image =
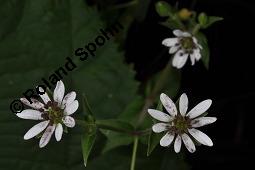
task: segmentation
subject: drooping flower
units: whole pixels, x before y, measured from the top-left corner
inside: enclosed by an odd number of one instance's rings
[[[200,60],[201,56],[201,52],[202,46],[198,43],[197,39],[188,32],[184,32],[180,30],[174,30],[173,33],[176,37],[174,38],[167,38],[162,41],[162,44],[168,47],[170,47],[169,53],[174,55],[172,62],[172,65],[177,68],[179,69],[183,67],[187,61],[188,57],[190,57],[191,63],[193,65],[194,65],[196,61]]]
[[[58,81],[56,85],[55,89],[53,93],[53,99],[52,101],[46,92],[40,96],[43,101],[43,103],[35,99],[31,99],[33,103],[31,103],[25,98],[19,99],[25,104],[33,109],[28,109],[24,110],[20,113],[17,114],[18,117],[24,119],[36,120],[40,120],[41,122],[35,125],[24,135],[24,139],[27,140],[39,135],[42,135],[39,143],[39,147],[41,148],[47,145],[50,140],[53,133],[55,132],[55,137],[57,141],[61,140],[63,133],[63,125],[72,129],[75,125],[75,120],[70,115],[74,113],[79,107],[79,101],[75,100],[76,96],[76,92],[69,92],[64,98],[65,89],[64,85],[62,81]],[[42,92],[44,90],[41,88],[38,89]]]
[[[209,146],[213,146],[213,142],[207,135],[200,131],[195,128],[210,124],[216,121],[218,119],[215,117],[208,117],[200,116],[208,110],[212,103],[212,100],[208,99],[201,102],[192,109],[187,113],[188,107],[188,98],[186,94],[182,94],[179,100],[179,112],[177,111],[177,107],[173,102],[166,94],[162,93],[160,97],[161,102],[165,109],[169,114],[167,114],[161,111],[152,109],[148,109],[148,113],[155,119],[161,122],[154,124],[152,127],[153,132],[157,133],[166,132],[166,134],[161,138],[160,143],[161,146],[166,147],[170,145],[174,142],[174,149],[176,153],[180,152],[182,140],[188,151],[192,153],[196,150],[194,142],[194,138],[198,143]]]

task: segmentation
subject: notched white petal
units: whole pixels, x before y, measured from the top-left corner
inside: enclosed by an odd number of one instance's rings
[[[172,118],[167,114],[157,110],[153,109],[148,109],[148,112],[153,118],[163,122],[169,122],[174,118]]]
[[[77,111],[77,110],[79,106],[79,102],[76,100],[71,103],[72,104],[66,105],[66,106],[64,110],[64,114],[66,115],[70,115]]]
[[[32,103],[31,103],[25,98],[20,98],[20,101],[26,105],[32,108],[39,110],[39,109],[43,109],[44,108],[44,104],[35,99],[31,99]]]
[[[58,103],[58,106],[60,106],[62,102],[64,96],[65,90],[65,88],[63,83],[60,79],[60,81],[58,81],[54,90],[53,96],[54,100],[54,101]]]
[[[68,127],[73,128],[75,125],[75,120],[70,116],[65,116],[62,120],[64,124]]]
[[[29,109],[25,109],[27,110],[24,110],[20,113],[15,114],[20,118],[24,119],[37,120],[43,120],[42,115],[41,117],[42,113],[40,111]]]
[[[35,125],[24,135],[24,139],[27,140],[32,138],[36,136],[42,132],[47,127],[49,123],[49,120],[45,121],[39,123]]]
[[[162,137],[160,141],[160,145],[164,147],[168,146],[173,142],[174,138],[174,134],[169,132],[167,134]]]
[[[177,43],[178,43],[178,38],[166,38],[168,39],[164,39],[162,42],[162,44],[168,47],[172,47],[173,46]]]
[[[181,135],[182,140],[186,147],[188,151],[192,153],[195,152],[196,149],[194,144],[190,137],[186,134],[185,133]]]
[[[39,143],[39,147],[42,148],[46,146],[49,142],[54,131],[56,126],[55,124],[52,125],[47,127],[47,128],[43,134],[41,138]]]
[[[201,102],[197,105],[190,111],[189,112],[187,115],[188,116],[192,119],[197,117],[199,116],[208,110],[212,103],[212,100],[208,99],[206,100],[205,100]]]
[[[174,147],[175,152],[178,153],[180,152],[182,143],[181,138],[178,134],[175,140]]]
[[[190,124],[191,124],[192,127],[199,127],[207,125],[215,122],[217,119],[216,117],[202,117],[194,119],[193,119]]]
[[[175,116],[177,115],[177,111],[176,107],[174,103],[166,94],[162,93],[160,96],[160,99],[164,107],[171,116]]]
[[[194,129],[188,129],[188,132],[200,143],[207,146],[213,146],[213,143],[211,139],[204,133],[198,130],[193,128]]]
[[[180,113],[182,116],[185,116],[186,113],[188,108],[188,98],[186,94],[184,92],[180,97],[179,103],[179,107]]]
[[[58,123],[56,127],[55,133],[55,137],[57,141],[60,141],[62,137],[63,131],[63,127],[61,123]]]
[[[68,93],[64,98],[62,102],[62,108],[66,108],[64,107],[66,106],[72,103],[72,101],[73,103],[76,97],[76,92],[73,91],[73,92]]]
[[[153,132],[158,133],[160,133],[164,131],[168,130],[170,125],[169,124],[161,123],[156,123],[158,124],[154,124],[152,127]]]

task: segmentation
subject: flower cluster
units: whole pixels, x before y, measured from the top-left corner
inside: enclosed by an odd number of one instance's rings
[[[188,151],[192,153],[196,150],[194,142],[192,140],[193,137],[198,143],[209,146],[213,146],[213,142],[207,135],[200,131],[196,129],[196,128],[213,123],[217,120],[215,117],[206,117],[202,116],[209,108],[212,102],[210,99],[202,101],[187,113],[188,107],[188,98],[186,94],[182,94],[179,100],[179,111],[178,113],[177,108],[173,101],[165,94],[162,93],[160,96],[160,99],[165,109],[169,114],[167,114],[158,110],[148,109],[148,113],[155,119],[162,122],[157,123],[152,126],[152,130],[156,133],[160,133],[166,131],[166,134],[162,137],[160,141],[160,145],[164,147],[169,146],[174,140],[174,149],[176,153],[180,152],[182,140]]]
[[[191,63],[193,65],[196,63],[194,62],[200,60],[201,56],[201,51],[202,47],[198,42],[196,38],[189,33],[188,32],[184,32],[180,30],[174,30],[173,33],[176,37],[174,38],[168,38],[163,40],[162,43],[164,45],[168,47],[170,47],[169,53],[172,54],[176,53],[175,54],[172,61],[172,65],[177,68],[179,69],[183,67],[187,61],[188,57],[190,57]]]
[[[19,99],[25,104],[33,109],[27,109],[17,114],[18,117],[24,119],[36,120],[40,120],[41,122],[35,125],[24,135],[24,139],[27,140],[32,138],[36,136],[42,136],[39,143],[39,147],[41,148],[47,145],[50,140],[53,133],[55,132],[55,137],[57,141],[61,140],[63,132],[63,125],[72,129],[75,125],[75,119],[70,116],[77,110],[79,106],[79,101],[75,100],[76,96],[76,92],[71,92],[64,96],[65,92],[65,88],[62,81],[58,81],[55,89],[53,95],[53,102],[47,93],[45,93],[40,96],[43,101],[43,103],[35,99],[31,100],[33,101],[32,105],[26,98]],[[41,88],[40,91],[44,91]]]

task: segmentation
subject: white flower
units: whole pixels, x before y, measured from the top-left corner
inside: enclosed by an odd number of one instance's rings
[[[169,53],[172,54],[176,53],[175,54],[172,61],[172,65],[177,68],[179,69],[183,67],[187,60],[190,55],[191,64],[194,65],[196,60],[197,62],[201,57],[201,52],[202,46],[199,44],[198,43],[197,39],[189,33],[188,32],[184,32],[180,30],[174,30],[173,33],[176,37],[177,38],[168,38],[163,40],[162,43],[164,45],[168,47],[170,47]]]
[[[58,81],[53,94],[53,102],[49,97],[47,92],[40,96],[43,101],[43,103],[35,99],[32,99],[33,103],[32,104],[25,98],[19,99],[25,104],[33,109],[28,109],[24,110],[20,113],[17,114],[18,117],[24,119],[37,120],[41,120],[41,122],[35,125],[24,135],[24,139],[27,140],[32,138],[38,135],[42,134],[39,144],[40,149],[41,148],[47,145],[50,140],[52,135],[55,130],[55,137],[57,141],[61,140],[63,132],[63,125],[71,128],[75,126],[75,121],[70,115],[74,113],[78,108],[79,104],[77,100],[75,100],[76,96],[76,92],[69,92],[64,98],[65,89],[64,85],[62,81]],[[39,91],[44,91],[41,87]]]
[[[209,99],[202,101],[187,113],[188,107],[188,98],[186,94],[182,94],[179,100],[179,112],[177,111],[177,107],[173,102],[166,94],[162,93],[160,96],[160,99],[164,107],[169,114],[164,113],[160,111],[152,109],[148,109],[149,114],[155,119],[156,119],[162,122],[157,123],[152,126],[152,130],[156,133],[160,133],[166,131],[166,134],[162,137],[160,141],[160,145],[164,147],[168,146],[175,140],[174,145],[174,149],[176,153],[180,152],[182,140],[189,152],[193,153],[196,150],[194,142],[192,140],[193,137],[198,143],[209,146],[213,146],[213,142],[211,140],[207,135],[200,131],[195,128],[210,124],[216,121],[216,117],[205,117],[201,115],[207,111],[212,103],[213,102]]]

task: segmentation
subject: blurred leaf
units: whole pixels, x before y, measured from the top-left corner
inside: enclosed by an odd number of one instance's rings
[[[83,155],[84,165],[87,166],[88,158],[95,142],[96,138],[96,129],[93,130],[93,131],[89,133],[84,133],[86,134],[82,135],[81,141],[82,151]]]
[[[202,33],[201,32],[196,35],[196,36],[200,45],[201,45],[203,49],[201,50],[202,60],[206,68],[209,69],[210,54],[209,47],[208,45],[206,36]]]
[[[166,2],[162,1],[158,1],[160,2],[157,2],[155,6],[156,8],[157,13],[162,17],[171,16],[173,16],[175,12],[175,11],[171,5]]]
[[[130,134],[133,132],[134,128],[130,123],[120,120],[116,119],[109,119],[107,120],[97,120],[96,123],[97,126],[102,129],[109,129],[115,131],[127,133],[131,133]]]
[[[200,13],[198,17],[198,20],[201,27],[203,27],[207,25],[208,21],[208,16],[204,13]]]
[[[223,19],[222,17],[212,16],[207,16],[206,13],[200,13],[198,17],[199,25],[200,23],[201,28],[205,29],[212,25],[213,24],[219,21],[223,20]]]
[[[131,124],[135,127],[139,118],[140,115],[138,114],[140,113],[142,109],[144,104],[144,100],[141,96],[137,96],[125,109],[119,116],[119,119],[130,123]],[[106,152],[117,147],[121,146],[125,146],[131,144],[133,141],[133,136],[131,136],[124,134],[118,133],[111,131],[103,131],[104,135],[106,135],[108,140],[107,139],[105,147],[103,151],[104,152]],[[141,125],[135,130],[146,128],[151,122],[151,120],[146,118],[145,119],[142,125]]]
[[[108,141],[107,139],[106,144],[103,150],[103,153],[108,152],[108,151],[117,147],[124,146],[126,146],[132,143],[133,141],[133,137],[125,134],[113,132],[111,131],[106,131],[110,133],[103,133],[106,134]]]

